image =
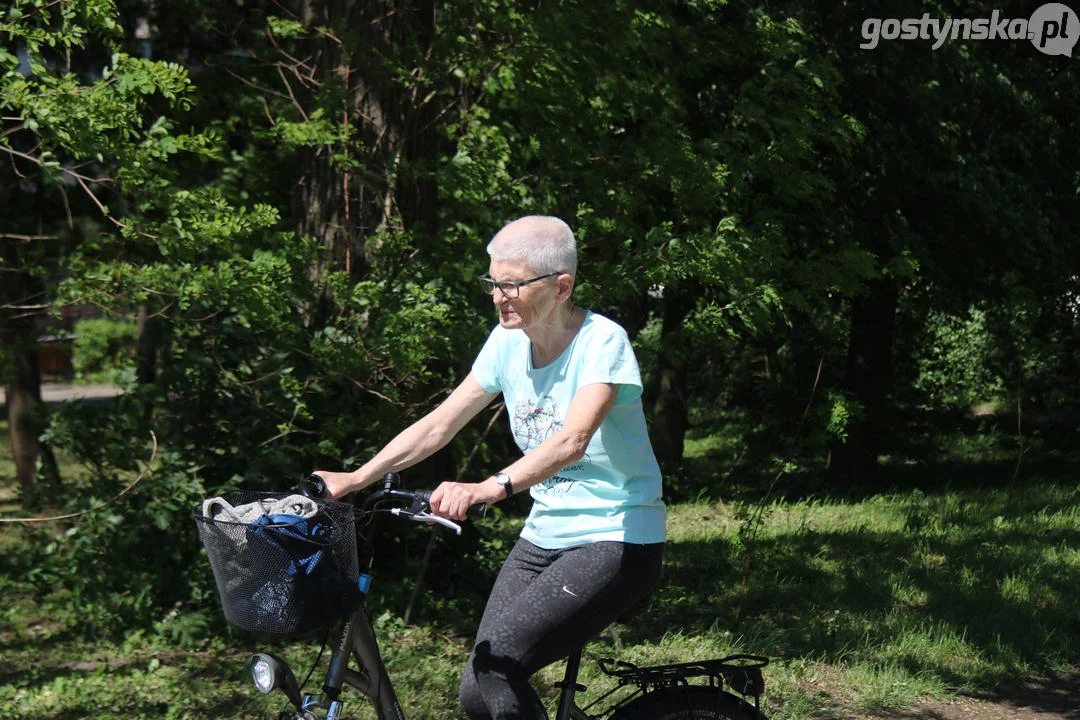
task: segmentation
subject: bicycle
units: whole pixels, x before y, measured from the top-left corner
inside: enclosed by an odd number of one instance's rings
[[[373,546],[364,538],[354,520],[368,522],[380,511],[413,521],[441,524],[460,535],[461,525],[429,513],[430,491],[403,489],[399,477],[389,473],[358,509],[351,504],[324,500],[325,486],[319,476],[311,476],[299,490],[318,505],[317,517],[287,522],[236,523],[206,518],[205,505],[196,512],[200,534],[212,566],[227,621],[244,629],[285,635],[342,622],[320,693],[304,694],[287,662],[271,653],[255,653],[249,661],[253,684],[264,695],[281,689],[294,709],[281,711],[278,720],[340,720],[344,711],[343,689],[350,686],[371,700],[380,720],[406,720],[380,653],[376,636],[365,602],[370,583]],[[578,682],[582,647],[566,659],[555,720],[765,720],[760,701],[765,689],[762,669],[770,662],[764,657],[740,654],[713,660],[644,667],[609,658],[597,659],[602,672],[616,681],[613,688],[583,707],[577,704],[577,695],[587,689]],[[230,499],[247,502],[280,499],[282,494],[237,492]],[[471,507],[469,517],[483,517],[487,506]],[[323,564],[322,576],[312,570]]]

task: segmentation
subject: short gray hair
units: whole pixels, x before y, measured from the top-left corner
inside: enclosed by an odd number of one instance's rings
[[[577,261],[577,247],[573,231],[564,221],[556,217],[535,215],[520,218],[504,226],[487,245],[487,253],[494,261],[517,259],[523,260],[539,275],[562,271],[576,277]]]

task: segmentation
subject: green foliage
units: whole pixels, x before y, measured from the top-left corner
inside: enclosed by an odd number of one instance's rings
[[[266,203],[236,204],[218,188],[190,183],[182,169],[211,161],[221,150],[216,132],[177,133],[177,116],[192,109],[194,87],[182,66],[130,56],[116,49],[101,74],[87,78],[37,55],[56,44],[76,55],[89,47],[73,13],[54,19],[43,6],[37,14],[22,14],[9,33],[29,55],[31,72],[24,75],[13,64],[3,79],[5,115],[16,114],[21,122],[2,142],[33,133],[41,149],[36,161],[47,174],[88,188],[92,178],[69,169],[78,162],[112,170],[97,206],[116,228],[115,236],[91,236],[66,258],[67,281],[57,293],[60,301],[94,303],[121,311],[140,304],[149,308],[147,328],[162,365],[158,383],[132,390],[109,408],[89,409],[70,404],[54,416],[46,440],[86,464],[86,471],[70,472],[62,488],[47,488],[45,501],[72,512],[86,511],[116,496],[139,469],[136,461],[147,456],[152,431],[162,451],[141,485],[117,504],[79,516],[79,521],[44,547],[33,579],[42,588],[62,582],[85,615],[84,633],[107,634],[143,624],[184,638],[195,631],[161,624],[177,602],[201,601],[210,590],[207,577],[191,562],[194,545],[189,514],[196,501],[233,480],[233,475],[258,477],[256,484],[278,483],[299,467],[282,459],[293,449],[286,441],[298,423],[311,419],[304,394],[310,386],[301,307],[311,295],[307,271],[314,259],[314,245],[281,231],[279,211]],[[108,327],[86,327],[86,365],[107,354]],[[64,3],[65,14],[73,8],[117,17],[111,3]],[[246,416],[260,418],[253,427],[233,432]],[[39,28],[50,28],[52,45],[43,42]]]
[[[35,55],[47,48],[81,45],[89,33],[102,38],[115,39],[120,33],[113,0],[90,0],[78,3],[70,3],[58,6],[45,0],[14,0],[6,11],[0,15],[0,28],[14,40],[19,41],[31,55]],[[12,55],[6,53],[2,58],[5,64],[14,63],[16,67],[19,61]]]
[[[331,118],[327,117],[325,112],[321,108],[313,112],[310,117],[301,122],[282,121],[275,124],[273,131],[280,142],[287,147],[298,148],[309,146],[314,147],[329,145],[342,140],[341,131]]]
[[[689,294],[694,314],[683,335],[705,342],[766,327],[789,296],[803,292],[783,279],[789,272],[784,224],[829,197],[832,187],[817,169],[816,154],[825,148],[841,151],[850,142],[853,123],[835,112],[836,71],[822,58],[807,59],[804,33],[797,23],[738,7],[695,6],[644,11],[630,6],[615,12],[575,4],[535,17],[517,17],[516,34],[536,40],[502,55],[499,77],[515,79],[489,85],[485,105],[500,136],[506,135],[512,152],[537,180],[534,196],[575,222],[584,253],[581,275],[584,303],[610,312],[635,329],[640,326],[642,299],[650,288],[658,298]],[[594,22],[608,28],[603,37],[583,37],[570,30]],[[561,186],[573,188],[573,195],[558,201]]]
[[[932,311],[926,319],[924,339],[915,346],[919,348],[918,374],[913,387],[925,395],[927,402],[934,407],[966,409],[978,403],[994,403],[1003,399],[1004,381],[993,373],[991,359],[995,352],[995,340],[987,324],[987,313],[977,308],[971,308],[965,315],[954,316]]]
[[[1080,335],[1080,315],[1074,278],[1060,284],[1057,296],[1043,299],[1018,289],[1008,301],[992,306],[987,311],[987,331],[992,339],[986,368],[1001,377],[1009,396],[1010,405],[1016,404],[1055,414],[1068,413],[1075,409],[1077,394]]]
[[[206,493],[197,469],[186,465],[182,454],[165,447],[154,456],[154,437],[141,434],[131,421],[120,421],[139,405],[134,395],[117,398],[116,407],[106,409],[84,408],[72,402],[54,420],[44,439],[84,462],[86,467],[68,466],[63,487],[45,487],[45,502],[63,514],[73,514],[74,520],[47,542],[29,549],[33,559],[26,577],[43,595],[61,589],[57,602],[77,612],[78,632],[97,637],[116,635],[139,625],[164,620],[169,609],[178,603],[208,598],[205,587],[196,586],[190,560],[198,545],[190,532],[190,512]]]
[[[45,146],[36,160],[51,176],[80,182],[87,191],[90,178],[63,165],[65,160],[89,161],[116,168],[116,178],[129,192],[137,187],[160,190],[165,184],[164,164],[180,152],[212,154],[212,138],[206,135],[177,133],[172,120],[158,114],[159,104],[181,110],[190,108],[193,88],[186,69],[174,63],[154,62],[116,52],[96,80],[86,82],[73,72],[51,72],[45,60],[37,55],[38,44],[24,36],[32,70],[25,76],[18,71],[18,64],[11,64],[2,80],[4,106],[15,112],[23,130],[36,135]],[[54,36],[51,44],[68,44],[68,50],[81,50],[84,39],[79,34]]]
[[[841,440],[846,439],[851,423],[862,411],[858,403],[841,393],[830,393],[828,398],[829,408],[828,421],[825,429],[828,434]]]
[[[81,320],[76,324],[72,363],[78,380],[88,381],[123,382],[126,370],[130,372],[134,363],[137,329],[134,322],[122,319],[97,318]]]

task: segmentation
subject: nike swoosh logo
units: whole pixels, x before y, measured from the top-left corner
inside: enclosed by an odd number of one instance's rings
[[[563,591],[570,595],[574,597],[579,597],[577,594],[572,591],[565,585],[562,588]]]

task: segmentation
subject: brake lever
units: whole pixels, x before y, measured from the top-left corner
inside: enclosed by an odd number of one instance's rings
[[[423,510],[417,511],[411,509],[393,508],[388,511],[395,515],[405,517],[420,522],[433,522],[444,526],[452,530],[459,536],[462,531],[462,527],[456,523],[445,518],[431,514]]]

